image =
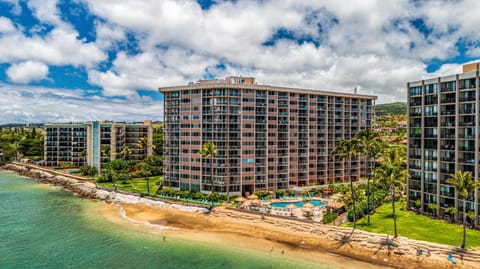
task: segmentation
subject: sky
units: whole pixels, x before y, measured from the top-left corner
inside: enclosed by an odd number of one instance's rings
[[[159,87],[186,84],[200,79],[221,78],[232,75],[253,76],[261,84],[353,93],[355,87],[359,93],[377,95],[379,103],[406,101],[406,82],[451,74],[460,73],[462,64],[480,59],[479,0],[424,1],[414,0],[363,0],[359,1],[301,0],[109,0],[0,0],[0,123],[66,122],[92,120],[138,121],[146,119],[163,120],[163,97],[158,91]]]

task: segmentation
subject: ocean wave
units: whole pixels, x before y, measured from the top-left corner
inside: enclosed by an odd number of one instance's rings
[[[123,219],[127,220],[133,223],[144,225],[146,226],[155,228],[161,230],[178,230],[178,228],[162,225],[157,224],[153,224],[148,221],[143,221],[145,222],[138,221],[127,216],[126,212],[123,206],[119,205],[116,205],[117,208],[119,213]]]

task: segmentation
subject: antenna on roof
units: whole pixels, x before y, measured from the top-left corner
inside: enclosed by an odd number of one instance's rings
[[[358,88],[356,85],[354,88],[354,93],[356,96],[358,89]]]

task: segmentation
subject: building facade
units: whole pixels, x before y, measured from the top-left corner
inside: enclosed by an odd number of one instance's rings
[[[432,203],[438,205],[438,216],[444,216],[447,207],[456,207],[461,217],[463,209],[463,202],[457,199],[454,187],[445,182],[458,170],[471,172],[474,179],[479,181],[479,133],[475,130],[479,128],[479,110],[475,108],[479,105],[479,80],[478,63],[464,65],[464,73],[407,83],[408,101],[408,155],[407,166],[411,177],[408,181],[407,187],[409,207],[414,207],[416,199],[421,202],[421,210],[429,212],[428,206]],[[475,211],[478,217],[479,203],[479,194],[478,189],[467,198],[466,211]]]
[[[86,165],[95,167],[100,170],[103,165],[112,160],[121,158],[128,160],[142,160],[152,154],[152,125],[151,121],[144,121],[144,123],[127,123],[105,122],[93,121],[93,122],[66,124],[45,124],[45,149],[44,164],[47,166],[59,166],[63,163],[75,166],[79,166]]]
[[[256,84],[254,78],[228,77],[223,79],[201,81],[184,86],[159,88],[164,95],[164,185],[175,189],[208,192],[212,191],[234,195],[250,193],[259,190],[270,190],[296,188],[348,181],[346,163],[333,158],[331,152],[338,141],[350,138],[359,131],[371,127],[374,116],[374,108],[375,96],[347,94],[261,85]],[[211,180],[212,164],[210,158],[202,158],[198,153],[204,142],[213,142],[217,149],[213,164],[213,181]],[[355,181],[366,172],[362,160],[358,159],[352,162],[352,175]]]

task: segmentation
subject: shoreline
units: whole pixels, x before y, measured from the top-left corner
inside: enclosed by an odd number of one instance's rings
[[[173,204],[132,195],[115,192],[97,188],[95,184],[59,175],[54,175],[27,165],[19,164],[7,164],[3,168],[40,182],[58,186],[84,197],[103,201],[120,205],[125,211],[125,217],[149,230],[147,222],[151,225],[161,225],[169,228],[162,230],[171,233],[181,234],[188,230],[189,238],[198,233],[210,233],[204,240],[215,235],[227,234],[251,238],[309,249],[327,255],[341,255],[352,259],[377,265],[401,268],[472,268],[480,266],[480,252],[475,250],[459,251],[456,247],[414,240],[402,237],[391,240],[388,235],[369,233],[363,231],[314,223],[305,223],[293,220],[279,219],[265,215],[265,217],[220,207],[214,208],[209,214],[207,209],[199,207]],[[418,247],[431,250],[431,257],[415,255]],[[448,253],[452,253],[457,261],[456,266],[447,260]],[[117,210],[116,214],[120,217],[121,213]],[[463,261],[459,258],[463,253]]]

